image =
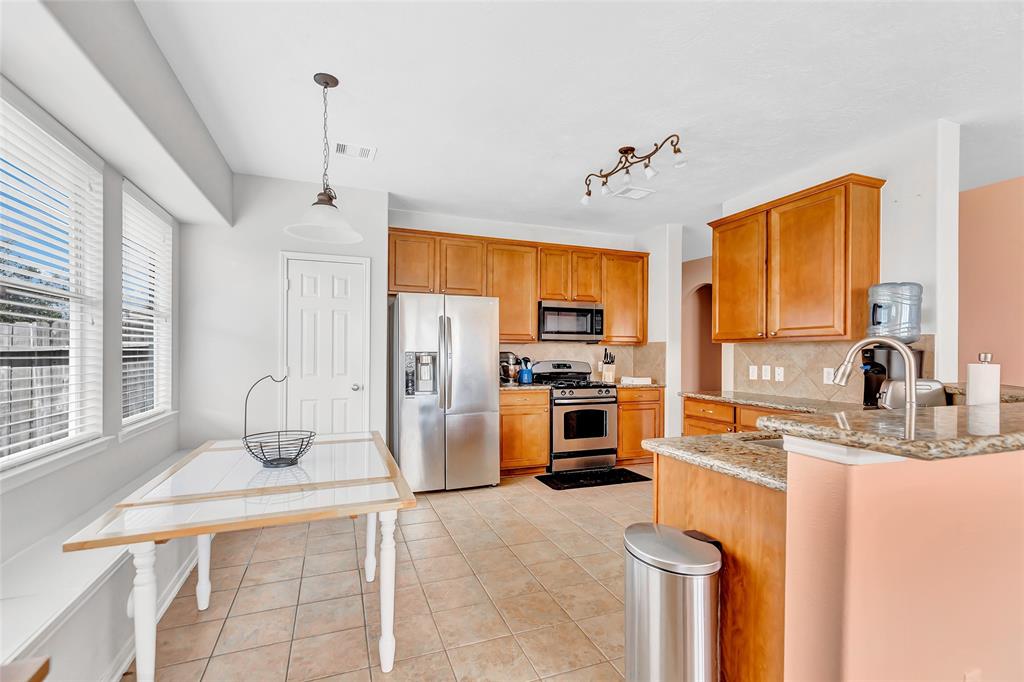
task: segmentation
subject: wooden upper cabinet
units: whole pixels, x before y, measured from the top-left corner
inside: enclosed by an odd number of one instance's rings
[[[846,295],[844,187],[838,187],[772,208],[768,213],[768,337],[841,336],[845,334],[845,307]]]
[[[389,236],[388,269],[388,287],[390,292],[432,293],[436,291],[437,238],[432,236],[391,232]]]
[[[499,301],[499,341],[504,342],[536,342],[538,335],[537,284],[538,248],[501,243],[487,244],[487,295],[497,297]]]
[[[438,292],[444,294],[484,296],[485,284],[485,242],[480,239],[441,237],[438,241],[439,265]]]
[[[880,190],[885,180],[852,173],[710,223],[714,231],[712,261],[713,337],[714,341],[843,339],[858,338],[865,333],[868,319],[867,290],[879,278]]]
[[[717,341],[762,339],[765,335],[766,311],[766,217],[763,212],[734,221],[717,225],[713,231],[712,278],[712,340]]]
[[[597,252],[572,251],[571,256],[571,300],[582,302],[600,302],[602,298],[602,261],[601,254]]]
[[[571,268],[570,251],[566,249],[540,247],[539,252],[540,287],[539,292],[539,300],[569,301],[571,296],[570,287]]]
[[[602,257],[604,316],[604,344],[646,344],[647,322],[647,255],[629,255],[604,253]]]

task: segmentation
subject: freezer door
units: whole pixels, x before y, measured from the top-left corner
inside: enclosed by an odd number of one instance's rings
[[[440,295],[422,294],[399,294],[393,306],[392,408],[393,422],[392,447],[400,468],[413,491],[440,490],[445,489],[445,428],[442,387],[444,364],[441,351],[444,316],[444,297]],[[416,354],[437,353],[439,375],[435,392],[422,392],[423,386],[415,381],[407,383],[406,366],[412,353],[414,377],[423,369],[415,365]]]
[[[447,463],[446,468],[446,489],[451,490],[479,486],[499,484],[500,454],[499,416],[496,411],[470,414],[450,414],[446,416]]]
[[[442,351],[445,374],[442,378],[447,413],[451,415],[498,411],[498,317],[499,303],[497,298],[469,296],[444,296],[446,313],[445,346]]]

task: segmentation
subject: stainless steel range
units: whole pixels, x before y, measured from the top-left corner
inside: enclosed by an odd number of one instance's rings
[[[597,468],[614,467],[617,451],[617,391],[615,385],[590,380],[591,366],[585,361],[540,361],[534,364],[534,382],[551,386],[551,458],[549,470],[553,472]]]

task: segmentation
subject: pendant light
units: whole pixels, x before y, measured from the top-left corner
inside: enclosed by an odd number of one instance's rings
[[[316,73],[312,79],[323,89],[323,162],[322,191],[318,194],[315,202],[304,211],[298,222],[286,226],[284,230],[288,235],[311,241],[349,244],[361,242],[364,238],[344,218],[335,202],[337,198],[335,191],[329,186],[328,171],[330,153],[327,123],[328,89],[338,87],[339,81],[335,76],[324,73]]]

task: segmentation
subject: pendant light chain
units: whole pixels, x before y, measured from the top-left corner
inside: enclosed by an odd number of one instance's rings
[[[332,198],[337,198],[330,186],[328,177],[329,157],[330,154],[328,136],[328,88],[325,84],[323,88],[323,174],[322,179],[324,192],[332,196]]]

